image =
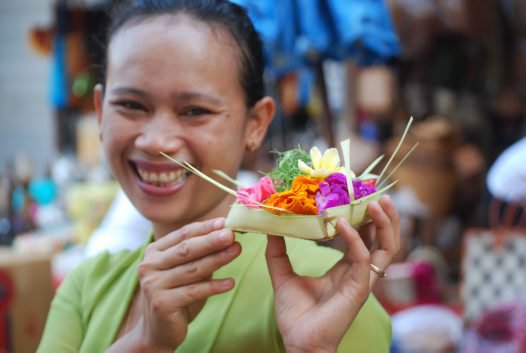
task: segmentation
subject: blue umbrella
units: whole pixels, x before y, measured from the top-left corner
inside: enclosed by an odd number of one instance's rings
[[[392,24],[385,0],[232,0],[246,8],[265,44],[268,67],[277,75],[327,59],[345,60],[351,59],[361,66],[366,66],[383,63],[400,54],[399,41]]]
[[[352,58],[359,66],[367,66],[384,63],[391,58],[398,56],[400,52],[399,41],[394,29],[385,1],[381,0],[327,0],[336,30],[336,38],[335,43],[337,56],[339,54],[341,59]]]
[[[278,77],[290,71],[296,71],[299,75],[299,99],[301,103],[307,102],[311,86],[317,77],[322,98],[323,113],[321,117],[321,132],[330,146],[335,144],[332,128],[332,114],[328,104],[324,73],[321,64],[325,59],[342,60],[352,59],[359,67],[385,63],[389,59],[400,55],[399,41],[391,21],[385,0],[231,0],[246,8],[265,44],[266,64],[270,72]]]

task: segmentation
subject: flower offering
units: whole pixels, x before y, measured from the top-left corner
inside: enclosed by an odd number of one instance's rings
[[[378,198],[380,194],[376,189],[376,175],[368,174],[357,177],[353,171],[342,166],[337,148],[329,148],[322,154],[318,147],[313,147],[308,154],[300,148],[279,153],[275,168],[267,175],[263,177],[254,185],[247,187],[242,187],[237,190],[237,200],[227,219],[227,225],[238,231],[263,233],[313,239],[329,239],[336,235],[335,226],[338,216],[345,216],[346,212],[350,220],[355,212],[354,226],[368,221],[366,214],[366,203],[359,200]],[[348,185],[348,176],[351,181],[351,190]],[[337,210],[338,206],[344,210]]]
[[[411,118],[398,146],[379,176],[371,173],[384,156],[376,159],[361,175],[357,176],[350,167],[349,149],[350,145],[348,140],[342,142],[342,159],[336,148],[329,148],[322,153],[318,147],[312,147],[308,153],[299,147],[285,152],[279,152],[275,168],[253,185],[232,190],[194,168],[190,164],[173,160],[191,172],[207,180],[223,190],[236,196],[236,201],[232,206],[226,221],[226,226],[236,231],[287,236],[316,240],[327,240],[337,235],[336,224],[339,218],[344,217],[355,227],[370,222],[367,212],[368,201],[376,200],[397,181],[383,187],[381,186],[414,149],[416,144],[386,178],[382,178],[406,135],[412,120]],[[232,183],[230,178],[220,171],[215,172]]]

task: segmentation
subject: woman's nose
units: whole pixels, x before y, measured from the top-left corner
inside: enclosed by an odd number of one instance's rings
[[[142,128],[140,133],[135,142],[136,147],[147,153],[154,155],[158,155],[162,151],[166,153],[172,153],[179,149],[182,144],[181,135],[182,134],[181,127],[174,116],[170,116],[158,114],[147,121]]]

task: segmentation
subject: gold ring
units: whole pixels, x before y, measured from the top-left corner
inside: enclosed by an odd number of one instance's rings
[[[379,277],[379,278],[383,278],[387,276],[386,272],[382,270],[378,267],[375,265],[371,263],[370,266],[371,270],[376,273]]]

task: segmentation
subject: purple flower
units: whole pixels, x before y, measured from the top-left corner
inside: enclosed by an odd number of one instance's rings
[[[356,179],[352,181],[353,185],[354,195],[355,199],[358,199],[364,197],[373,193],[376,192],[376,186],[375,188],[376,180],[373,179],[369,180],[364,180],[364,181],[357,179]]]
[[[317,186],[319,189],[315,196],[316,204],[318,208],[318,214],[321,214],[321,210],[351,203],[350,202],[347,186],[346,176],[341,173],[333,173]],[[354,196],[355,200],[361,198],[376,192],[376,186],[375,188],[376,181],[375,179],[365,180],[354,179],[352,182],[353,186]]]
[[[322,210],[342,205],[349,204],[350,201],[348,193],[346,178],[344,174],[340,173],[333,173],[326,178],[325,181],[321,182],[318,186],[319,189],[315,196],[316,204],[318,211],[320,215]]]

